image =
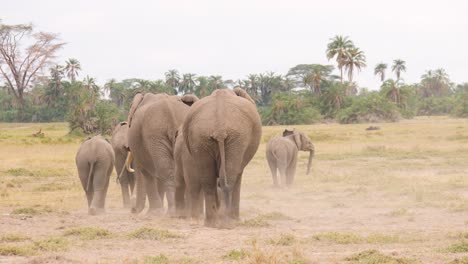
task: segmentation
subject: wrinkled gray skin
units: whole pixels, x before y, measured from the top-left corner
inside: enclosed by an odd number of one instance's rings
[[[145,200],[147,194],[149,202],[149,208],[148,213],[155,214],[159,214],[163,213],[163,201],[165,194],[168,202],[168,213],[172,215],[175,211],[174,195],[175,195],[173,150],[176,131],[181,124],[192,103],[199,99],[192,95],[187,95],[183,97],[147,93],[146,95],[138,94],[134,97],[130,110],[128,120],[129,127],[128,132],[128,144],[133,157],[134,164],[138,173],[136,176],[137,181],[136,192],[136,204],[132,211],[134,213],[140,213],[144,208]]]
[[[109,183],[110,176],[114,166],[115,159],[114,152],[111,145],[107,140],[100,136],[96,136],[86,140],[80,147],[76,156],[76,163],[80,179],[88,201],[88,213],[91,215],[102,213],[105,211],[105,201]]]
[[[279,186],[277,177],[277,173],[279,170],[281,181],[281,185],[289,186],[293,184],[296,170],[298,151],[308,151],[310,152],[307,170],[307,174],[309,174],[313,156],[314,156],[315,149],[309,137],[301,132],[293,130],[285,130],[282,136],[276,136],[269,141],[266,148],[266,156],[272,175],[273,181],[275,186]]]
[[[128,128],[128,122],[120,122],[115,128],[113,132],[111,142],[115,155],[115,168],[118,176],[118,180],[121,186],[122,195],[124,208],[131,208],[131,202],[130,198],[133,193],[135,184],[135,180],[134,173],[130,172],[125,169],[125,162],[127,157],[128,151],[128,142],[127,138]]]
[[[181,129],[181,135],[177,137],[175,153],[176,161],[176,205],[178,213],[188,209],[192,218],[197,218],[201,211],[202,204],[201,197],[204,197],[205,207],[205,225],[211,227],[228,227],[230,219],[239,219],[240,190],[243,171],[246,166],[253,157],[258,148],[261,136],[261,121],[254,102],[246,92],[238,87],[233,90],[226,89],[214,91],[211,95],[200,100],[191,107]],[[218,180],[222,196],[220,200],[224,201],[225,208],[224,212],[219,212],[220,204],[218,197]],[[187,208],[183,198],[186,194],[186,188],[190,206]]]

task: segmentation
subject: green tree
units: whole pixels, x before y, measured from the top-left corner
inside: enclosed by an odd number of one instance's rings
[[[177,91],[179,90],[180,76],[177,70],[176,69],[172,69],[165,73],[166,83],[168,85],[173,89]]]
[[[363,51],[356,47],[351,47],[348,51],[346,55],[343,59],[342,64],[345,68],[345,69],[348,73],[348,78],[349,82],[353,82],[353,76],[356,70],[360,71],[362,67],[366,67],[366,58]]]
[[[448,75],[444,69],[440,68],[435,70],[430,70],[421,76],[420,88],[420,92],[422,97],[427,97],[434,96],[438,97],[445,96],[450,94],[452,85]]]
[[[311,90],[315,95],[319,96],[322,94],[321,87],[323,81],[329,79],[331,73],[334,67],[330,65],[310,64],[308,65],[299,65],[289,70],[288,75],[298,75],[303,76],[303,83],[307,86],[309,86]],[[298,66],[302,66],[299,69]]]
[[[334,81],[332,81],[324,91],[322,97],[321,97],[324,104],[323,111],[327,116],[333,116],[343,107],[346,98],[346,94],[347,86],[344,84]]]
[[[67,77],[73,82],[75,81],[77,76],[79,76],[79,71],[81,71],[81,66],[80,62],[77,59],[71,58],[66,61],[66,63],[65,70],[67,74]]]
[[[379,75],[382,83],[385,81],[385,72],[387,68],[387,64],[383,63],[380,63],[376,65],[374,69],[374,75]]]
[[[396,74],[397,80],[398,81],[399,81],[401,76],[401,72],[405,72],[406,70],[406,63],[405,61],[400,59],[395,59],[392,66],[392,71]]]
[[[183,93],[194,93],[194,90],[196,86],[196,74],[188,73],[187,74],[183,74],[182,81],[180,85],[181,91]]]
[[[343,36],[338,35],[333,38],[330,41],[327,46],[326,54],[328,59],[329,60],[336,57],[336,61],[338,65],[338,67],[340,71],[340,77],[342,84],[343,82],[343,72],[344,62],[347,56],[350,49],[354,48],[354,44],[353,43],[347,36],[343,37]]]

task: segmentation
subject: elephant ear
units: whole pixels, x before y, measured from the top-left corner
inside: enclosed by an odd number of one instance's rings
[[[189,106],[191,106],[200,99],[195,95],[193,94],[187,94],[183,96],[180,99],[183,103]]]
[[[288,136],[294,134],[294,129],[286,129],[284,130],[282,135],[284,136],[282,137]]]
[[[245,90],[241,88],[237,87],[233,89],[234,92],[237,96],[242,97],[248,100],[253,104],[255,105],[255,102]]]
[[[144,97],[145,96],[141,93],[137,93],[134,97],[134,98],[131,105],[128,117],[128,126],[130,129],[133,117],[133,116],[139,105],[142,101]]]
[[[294,140],[299,150],[303,149],[302,148],[302,139],[301,134],[295,131],[294,134]]]

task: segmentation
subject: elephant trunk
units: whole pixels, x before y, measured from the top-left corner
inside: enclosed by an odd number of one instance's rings
[[[314,156],[314,150],[311,150],[310,153],[308,161],[307,170],[306,175],[309,175],[311,166],[312,164],[312,160]]]
[[[131,168],[131,164],[133,160],[133,155],[131,151],[129,151],[127,157],[125,164],[127,171],[132,173],[135,172],[134,169]]]

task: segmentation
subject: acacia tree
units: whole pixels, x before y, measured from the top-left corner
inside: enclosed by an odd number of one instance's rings
[[[24,107],[24,93],[32,82],[36,79],[43,69],[50,65],[55,58],[58,50],[62,48],[65,44],[58,41],[58,35],[53,33],[35,32],[32,25],[21,24],[17,25],[10,25],[0,24],[0,71],[1,75],[5,80],[8,88],[15,97],[19,103],[20,107]],[[27,46],[22,46],[26,43],[32,43]]]

